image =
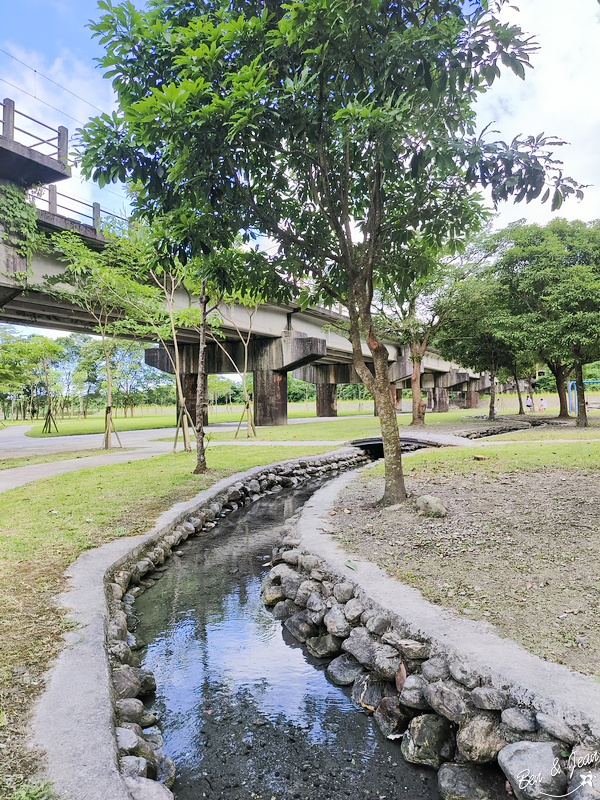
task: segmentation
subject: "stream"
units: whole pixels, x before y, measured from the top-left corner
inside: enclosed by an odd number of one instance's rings
[[[436,771],[419,768],[403,761],[398,743],[386,740],[371,719],[352,704],[348,689],[335,686],[325,678],[326,661],[313,658],[262,605],[259,592],[273,545],[285,520],[295,513],[323,483],[313,482],[295,490],[266,497],[221,519],[215,528],[180,545],[184,555],[171,558],[157,583],[136,599],[136,613],[141,619],[135,636],[144,643],[141,666],[154,671],[158,690],[147,704],[158,717],[166,754],[176,762],[177,778],[173,791],[177,800],[250,800],[292,800],[384,799],[439,800]]]

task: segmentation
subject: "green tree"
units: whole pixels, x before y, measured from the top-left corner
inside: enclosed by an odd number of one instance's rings
[[[587,425],[582,366],[597,359],[600,352],[600,222],[588,223],[556,219],[545,226],[533,225],[516,225],[504,232],[509,246],[495,265],[498,278],[507,297],[514,326],[518,327],[522,340],[536,355],[538,360],[547,364],[555,378],[560,400],[560,417],[568,417],[566,383],[571,371],[575,371],[578,390],[578,425]]]
[[[490,384],[489,420],[495,420],[495,386],[496,378],[501,370],[514,374],[516,370],[515,364],[519,351],[519,346],[512,336],[512,330],[509,316],[499,284],[492,277],[479,274],[470,277],[459,285],[456,293],[462,298],[458,301],[457,312],[447,319],[435,342],[443,357],[479,372],[489,372]]]
[[[497,13],[506,0],[481,0],[468,4],[443,0],[420,0],[340,2],[336,0],[301,0],[264,7],[217,2],[189,5],[177,0],[156,0],[147,11],[139,11],[129,2],[117,5],[101,0],[102,19],[92,27],[107,51],[103,64],[118,96],[119,112],[94,119],[83,132],[85,174],[99,181],[134,180],[142,187],[136,202],[144,214],[175,206],[194,210],[195,216],[184,212],[190,226],[198,225],[207,246],[241,230],[267,234],[280,245],[276,253],[254,253],[254,266],[235,287],[244,294],[260,282],[270,286],[263,294],[275,299],[291,295],[300,286],[303,305],[318,299],[346,306],[356,371],[376,400],[384,443],[386,482],[383,503],[394,503],[405,498],[398,425],[389,389],[388,352],[373,323],[371,305],[375,288],[406,287],[414,277],[407,247],[416,232],[429,245],[458,247],[468,229],[478,224],[483,210],[471,191],[476,185],[491,186],[493,200],[550,198],[557,208],[565,196],[578,190],[550,154],[557,141],[543,136],[492,142],[476,132],[474,101],[496,81],[502,64],[523,78],[534,45],[518,28],[500,23]],[[372,372],[363,357],[361,336],[369,348]]]

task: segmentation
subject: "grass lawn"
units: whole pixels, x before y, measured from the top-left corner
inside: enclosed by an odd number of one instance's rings
[[[57,419],[58,433],[54,431],[50,434],[42,434],[43,422],[39,422],[26,435],[35,438],[81,434],[100,433],[104,432],[104,413],[100,412],[83,419]],[[141,430],[169,427],[174,427],[176,423],[176,413],[174,408],[158,413],[145,411],[143,415],[138,410],[133,417],[117,415],[114,421],[118,431]],[[362,411],[358,411],[358,403],[354,401],[342,401],[338,406],[338,416],[347,416],[362,414],[368,417],[373,415],[373,401],[362,403]],[[242,416],[243,406],[234,406],[232,411],[220,410],[215,414],[212,407],[209,412],[209,423],[238,422]],[[288,418],[316,417],[315,402],[308,403],[288,403]],[[6,422],[10,424],[31,425],[32,421]]]
[[[64,618],[54,605],[54,597],[61,591],[63,570],[83,551],[118,537],[141,533],[149,528],[160,513],[179,501],[189,499],[224,476],[258,465],[270,463],[280,457],[271,447],[234,448],[220,447],[208,452],[209,472],[203,476],[192,475],[196,453],[158,456],[142,461],[86,469],[42,480],[4,492],[0,497],[0,617],[4,632],[0,639],[0,740],[3,756],[0,760],[0,798],[11,797],[16,784],[33,773],[34,763],[23,742],[28,709],[51,659],[61,647]],[[286,449],[284,458],[326,452],[329,447],[306,446]]]
[[[51,453],[35,456],[31,456],[16,458],[0,459],[0,471],[13,468],[78,458],[84,458],[90,456],[96,456],[107,453],[116,452],[127,452],[133,448],[114,448],[108,451],[96,449],[92,450],[82,450],[70,452],[56,453]]]

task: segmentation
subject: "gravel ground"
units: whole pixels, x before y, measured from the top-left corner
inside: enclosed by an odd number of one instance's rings
[[[374,506],[383,493],[383,480],[364,473],[350,485],[340,499],[331,520],[344,548],[363,560],[373,561],[393,576],[419,589],[427,599],[478,620],[487,620],[500,635],[514,639],[531,652],[586,674],[600,673],[600,627],[597,622],[600,605],[600,484],[597,476],[554,470],[542,473],[517,473],[459,476],[442,474],[407,479],[408,502],[386,510]],[[449,512],[445,518],[418,516],[414,500],[425,493],[440,498]]]

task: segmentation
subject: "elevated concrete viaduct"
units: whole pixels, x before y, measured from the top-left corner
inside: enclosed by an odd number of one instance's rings
[[[352,362],[352,351],[349,341],[334,330],[335,323],[343,319],[339,314],[323,308],[301,309],[294,305],[283,306],[267,303],[253,310],[234,305],[221,307],[220,347],[214,342],[209,343],[206,364],[207,374],[233,372],[232,361],[241,372],[244,368],[245,352],[238,331],[249,338],[247,368],[254,375],[254,408],[256,425],[284,425],[287,420],[287,374],[291,372],[296,377],[317,385],[317,416],[336,416],[336,386],[340,383],[360,383]],[[48,183],[47,207],[37,209],[39,229],[55,231],[70,230],[82,237],[91,248],[101,249],[105,241],[100,229],[101,209],[93,203],[84,215],[92,224],[72,219],[58,212],[65,209],[55,183],[70,177],[70,170],[66,162],[68,131],[60,127],[54,137],[43,139],[34,133],[28,133],[35,143],[18,142],[14,103],[6,99],[2,105],[3,121],[0,143],[0,181],[25,188]],[[44,289],[45,277],[60,275],[65,267],[55,256],[37,253],[28,267],[15,249],[0,238],[0,322],[94,334],[94,319],[82,308],[49,296]],[[448,410],[448,390],[466,392],[466,407],[476,407],[479,392],[489,387],[489,380],[442,359],[435,350],[429,349],[421,362],[422,386],[430,395],[430,408],[441,411]],[[188,408],[194,416],[198,366],[198,335],[194,330],[178,331],[182,374]],[[401,388],[409,387],[412,370],[409,348],[388,341],[391,390],[396,401]],[[172,373],[171,361],[163,348],[146,350],[147,364]],[[176,298],[176,308],[188,307],[191,299],[182,290]],[[39,142],[50,151],[42,155],[36,147]],[[363,356],[370,363],[368,348],[363,344]]]

